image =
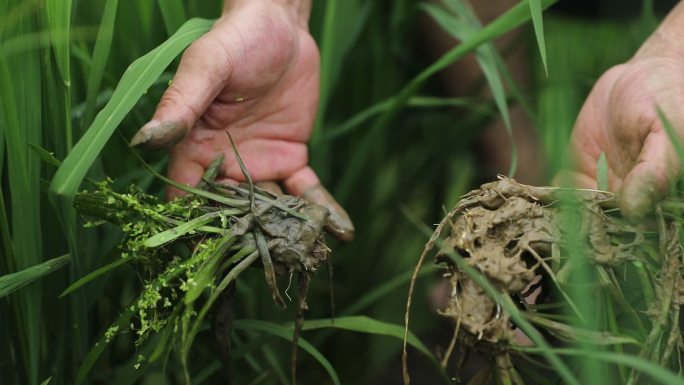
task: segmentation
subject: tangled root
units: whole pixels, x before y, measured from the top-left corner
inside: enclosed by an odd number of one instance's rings
[[[610,268],[620,266],[627,260],[643,260],[644,237],[641,232],[624,222],[617,211],[617,200],[614,194],[602,191],[527,186],[501,176],[497,181],[485,184],[463,196],[442,221],[426,245],[414,273],[409,292],[405,322],[408,334],[409,311],[417,273],[427,255],[437,244],[436,263],[445,269],[443,275],[449,282],[451,289],[447,305],[438,313],[454,322],[456,332],[442,363],[444,367],[455,344],[459,344],[460,348],[475,348],[491,355],[501,376],[518,381],[519,377],[510,364],[508,348],[511,344],[514,328],[509,315],[486,292],[481,286],[455,263],[454,254],[460,256],[463,262],[475,269],[502,295],[521,301],[520,307],[528,306],[523,298],[540,277],[546,285],[557,285],[562,275],[565,279],[573,268],[566,258],[571,248],[580,248],[588,263]],[[406,348],[403,357],[405,385],[409,383]],[[571,299],[559,290],[568,304],[575,309]],[[664,251],[663,254],[678,254],[671,251]],[[661,239],[666,231],[661,229]]]

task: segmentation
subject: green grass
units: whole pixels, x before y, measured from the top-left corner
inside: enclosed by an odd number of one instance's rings
[[[574,118],[594,80],[611,65],[626,60],[655,24],[645,1],[644,18],[630,23],[577,21],[540,13],[554,1],[523,0],[491,23],[482,25],[465,1],[453,0],[428,5],[402,0],[388,5],[360,0],[315,1],[310,28],[321,49],[321,102],[310,146],[311,163],[331,191],[350,212],[359,233],[352,244],[333,244],[335,308],[340,318],[328,328],[331,311],[326,271],[319,273],[310,291],[308,318],[300,345],[311,354],[300,354],[299,381],[351,384],[366,384],[397,363],[401,347],[396,326],[402,324],[406,290],[411,271],[427,239],[401,211],[411,212],[420,223],[437,224],[456,197],[497,174],[515,173],[515,161],[509,169],[485,173],[474,148],[480,133],[502,115],[510,134],[509,110],[519,104],[531,114],[549,162],[548,177],[565,165],[563,156]],[[132,315],[122,310],[138,296],[141,280],[132,269],[122,268],[118,243],[122,234],[113,227],[82,228],[84,220],[71,209],[71,200],[86,179],[114,178],[114,187],[123,191],[131,182],[160,197],[164,189],[127,147],[126,141],[149,117],[173,73],[180,53],[211,26],[222,6],[219,0],[144,0],[132,2],[109,0],[99,2],[0,0],[0,297],[0,341],[0,377],[1,384],[57,385],[104,382],[114,384],[178,384],[184,376],[172,355],[134,369],[137,354],[151,355],[157,339],[137,349],[125,332],[109,345],[96,345],[112,322],[126,328]],[[289,383],[290,345],[280,337],[289,337],[294,312],[276,309],[264,284],[262,270],[245,271],[236,292],[236,327],[233,334],[237,383]],[[580,360],[584,346],[536,351],[553,363],[567,381],[597,378],[604,365],[575,373],[591,361],[638,368],[658,380],[671,380],[671,373],[653,366],[648,359],[624,355],[619,344]],[[436,278],[430,269],[419,280],[412,318],[413,345],[427,357],[436,350],[428,335],[437,334],[444,349],[452,330],[442,330],[427,299]],[[474,52],[485,76],[479,84],[492,90],[493,98],[455,97],[446,93],[440,71]],[[514,85],[505,64],[505,50],[497,51],[491,41],[523,24],[527,30],[522,36],[535,82]],[[215,383],[221,374],[205,325],[200,325],[190,357],[190,375],[199,383]],[[429,61],[420,24],[431,16],[448,32],[462,40],[434,62]],[[604,312],[586,328],[622,330],[614,316],[628,301],[628,293],[612,291],[602,299]],[[164,173],[166,154],[154,153],[142,155],[156,172]],[[635,267],[635,279],[648,291],[652,277]],[[609,287],[617,272],[591,272]],[[441,380],[442,374],[428,363],[428,370]],[[634,334],[643,335],[632,315]],[[621,370],[618,379],[629,378],[630,370]],[[592,303],[578,301],[580,312]],[[281,290],[288,285],[287,279],[279,280]]]

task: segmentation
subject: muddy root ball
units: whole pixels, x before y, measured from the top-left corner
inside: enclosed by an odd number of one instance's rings
[[[444,274],[451,286],[448,304],[439,314],[454,320],[469,341],[486,341],[493,344],[510,341],[512,329],[508,314],[500,308],[470,276],[458,268],[451,257],[455,253],[461,256],[468,265],[478,270],[501,294],[515,297],[525,292],[537,275],[543,275],[553,259],[558,259],[569,231],[577,232],[596,263],[612,265],[629,258],[631,249],[639,243],[640,235],[628,226],[620,223],[604,214],[603,209],[614,203],[614,197],[611,193],[589,190],[576,190],[527,186],[506,178],[501,178],[465,195],[444,220],[437,231],[442,231],[442,244],[435,260],[447,269]],[[573,212],[580,218],[577,228],[569,229],[561,223],[561,213],[567,214]],[[617,246],[610,242],[610,235],[618,232],[630,234],[632,242],[627,245]]]

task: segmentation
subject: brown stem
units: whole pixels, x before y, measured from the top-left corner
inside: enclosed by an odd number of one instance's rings
[[[292,342],[291,374],[292,378],[292,385],[296,385],[296,372],[298,348],[298,342],[304,322],[304,314],[308,307],[306,300],[308,289],[310,284],[311,278],[308,272],[304,271],[298,275],[298,296],[297,315],[295,321],[295,325]]]

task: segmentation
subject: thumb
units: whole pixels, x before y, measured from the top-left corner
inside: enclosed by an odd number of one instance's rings
[[[652,206],[667,195],[670,186],[676,179],[679,174],[681,166],[675,150],[667,134],[663,131],[648,134],[636,164],[625,177],[621,190],[620,207],[622,212],[633,222],[638,222],[651,210]]]
[[[353,239],[355,230],[352,221],[347,213],[320,182],[314,171],[308,166],[299,170],[283,181],[286,190],[291,194],[296,196],[300,196],[308,201],[322,206],[328,209],[330,214],[326,228],[329,232],[341,241],[350,241]]]
[[[149,148],[158,148],[170,146],[181,140],[222,89],[230,76],[231,69],[229,57],[224,48],[220,47],[217,39],[209,35],[205,35],[190,46],[182,56],[177,73],[174,77],[171,84],[162,97],[151,120],[138,131],[129,143],[131,147],[142,145]]]

